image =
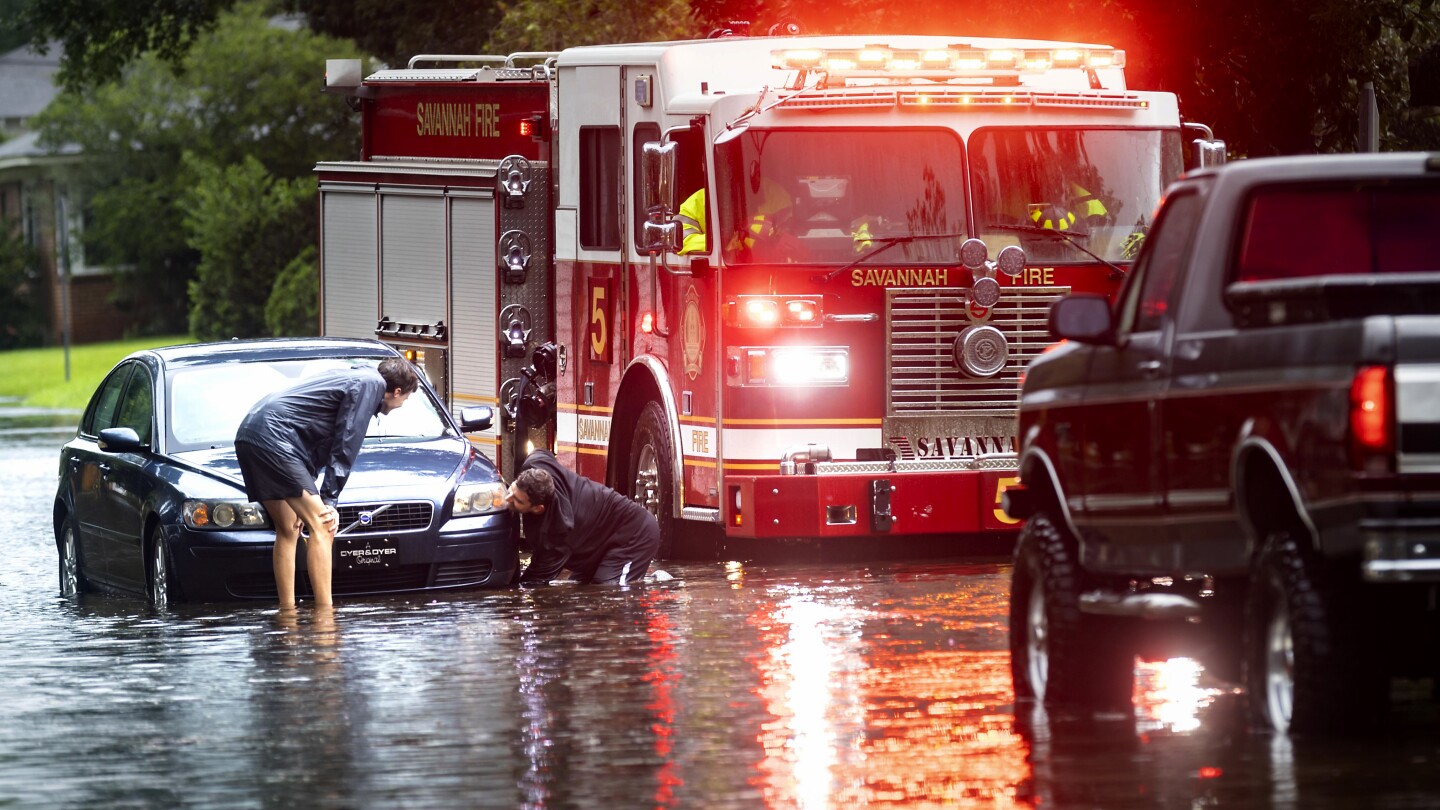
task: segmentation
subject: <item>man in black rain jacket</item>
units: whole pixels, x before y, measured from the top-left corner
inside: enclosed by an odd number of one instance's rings
[[[520,576],[521,585],[547,583],[568,567],[581,583],[626,584],[641,580],[660,547],[659,527],[652,515],[634,501],[561,465],[552,453],[537,450],[527,458],[510,489],[506,504],[521,515],[526,536],[534,546],[531,562]]]
[[[295,554],[302,525],[308,527],[307,568],[316,606],[332,605],[332,542],[339,518],[335,506],[359,452],[372,417],[399,408],[418,387],[418,376],[409,361],[396,357],[383,360],[376,369],[359,366],[316,375],[286,389],[270,394],[254,406],[237,430],[235,449],[249,499],[262,503],[276,530],[272,562],[281,610],[295,608]],[[316,479],[323,469],[325,478],[317,493]]]

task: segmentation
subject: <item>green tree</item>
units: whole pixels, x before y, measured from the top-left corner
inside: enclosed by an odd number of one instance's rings
[[[235,0],[40,0],[29,4],[19,15],[19,26],[28,31],[34,44],[43,48],[53,41],[59,41],[64,49],[59,79],[63,85],[73,89],[117,80],[126,66],[144,55],[154,55],[176,66],[180,65],[195,43],[213,29],[221,13],[235,5]]]
[[[503,15],[487,40],[487,52],[506,53],[520,51],[556,51],[568,47],[593,44],[652,41],[695,38],[704,34],[698,28],[687,0],[659,0],[649,3],[636,3],[625,0],[584,0],[580,2],[558,3],[551,0],[502,0],[500,5]]]
[[[270,334],[277,336],[291,336],[314,335],[318,333],[319,322],[318,299],[315,292],[319,289],[318,246],[312,243],[304,248],[277,276],[265,309],[265,321]]]
[[[492,0],[285,0],[287,9],[303,13],[313,31],[355,41],[361,49],[392,66],[403,66],[411,56],[423,53],[475,54],[483,49],[490,31],[500,19],[498,4]]]
[[[261,3],[243,3],[221,17],[212,33],[204,35],[178,68],[151,54],[128,67],[122,79],[84,90],[63,92],[39,119],[44,144],[78,143],[87,158],[79,167],[81,184],[89,199],[89,225],[84,235],[88,255],[103,255],[131,269],[119,275],[117,295],[137,313],[139,332],[181,331],[187,320],[187,295],[206,246],[219,240],[186,233],[187,191],[198,186],[203,166],[236,166],[251,158],[280,181],[303,178],[313,186],[313,167],[318,160],[351,157],[359,151],[359,127],[343,101],[317,91],[325,58],[356,57],[354,44],[271,25]],[[273,256],[269,279],[295,256]],[[269,287],[256,291],[262,307]],[[247,323],[263,324],[263,316]]]
[[[46,315],[49,302],[48,288],[37,252],[4,222],[0,220],[0,350],[40,345],[45,342],[48,319]]]
[[[196,185],[183,198],[190,244],[201,256],[196,275],[189,285],[189,332],[198,339],[209,340],[267,335],[266,311],[278,274],[299,254],[314,245],[316,233],[316,186],[312,179],[279,180],[252,156],[228,166],[207,162],[190,153],[185,158]],[[299,292],[314,301],[319,286]]]
[[[30,34],[21,19],[21,15],[31,6],[31,0],[0,0],[0,53],[4,53],[24,45],[30,38]]]

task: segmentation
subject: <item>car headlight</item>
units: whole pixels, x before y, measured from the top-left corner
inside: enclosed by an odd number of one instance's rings
[[[236,500],[186,500],[183,505],[182,515],[185,525],[192,529],[220,530],[235,529],[255,529],[268,528],[272,525],[266,512],[261,504]]]
[[[462,516],[497,512],[505,509],[506,487],[501,481],[491,483],[462,485],[457,488],[452,509],[452,516]]]

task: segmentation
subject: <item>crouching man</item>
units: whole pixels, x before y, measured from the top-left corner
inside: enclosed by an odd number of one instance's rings
[[[626,584],[641,581],[660,546],[659,528],[652,515],[635,502],[601,484],[566,469],[548,451],[536,451],[527,458],[507,495],[507,505],[522,516],[524,531],[534,548],[531,561],[520,577],[520,585],[546,584],[567,567],[581,583]]]

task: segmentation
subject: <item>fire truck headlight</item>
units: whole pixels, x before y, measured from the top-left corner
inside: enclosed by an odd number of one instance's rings
[[[1003,370],[1008,360],[1008,343],[1000,330],[992,326],[969,326],[955,339],[953,347],[954,361],[961,370],[969,376],[982,378],[991,377]]]
[[[771,356],[774,384],[789,386],[824,385],[843,385],[848,383],[848,349],[780,348],[772,351]]]

